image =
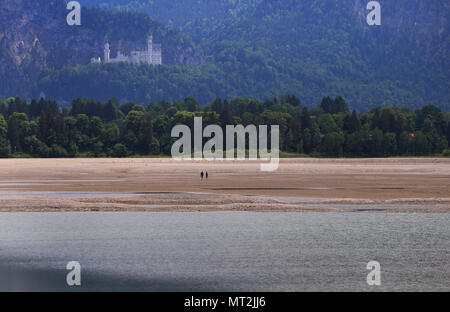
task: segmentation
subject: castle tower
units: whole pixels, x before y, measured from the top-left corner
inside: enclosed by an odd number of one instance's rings
[[[147,40],[147,46],[148,44],[147,51],[147,62],[150,64],[152,64],[153,50],[153,37],[154,36],[150,35]]]
[[[107,43],[105,44],[104,53],[104,61],[105,63],[109,63],[110,61],[110,47],[109,43]]]

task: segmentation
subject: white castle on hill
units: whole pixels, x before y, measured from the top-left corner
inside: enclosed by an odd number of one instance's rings
[[[140,63],[146,63],[154,65],[162,65],[162,51],[161,44],[153,44],[153,37],[149,36],[147,39],[147,50],[143,51],[131,51],[131,55],[129,56],[123,54],[119,51],[116,58],[111,58],[110,52],[110,47],[109,43],[106,43],[104,49],[104,56],[103,63],[124,62],[128,62],[137,64]],[[101,63],[102,61],[100,57],[91,58],[91,63]]]

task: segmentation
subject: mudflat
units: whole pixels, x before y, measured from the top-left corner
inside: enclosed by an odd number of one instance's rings
[[[339,159],[281,159],[279,169],[274,172],[260,172],[260,161],[176,161],[169,158],[131,158],[124,159],[0,159],[0,211],[90,211],[94,210],[125,211],[198,211],[225,210],[270,211],[359,211],[361,205],[381,205],[394,207],[393,211],[422,212],[421,206],[430,206],[431,212],[450,212],[450,159],[440,158]],[[210,179],[200,179],[200,171],[208,171]]]

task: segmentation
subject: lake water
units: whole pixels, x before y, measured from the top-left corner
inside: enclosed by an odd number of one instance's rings
[[[159,291],[398,291],[450,291],[450,214],[403,214],[362,212],[358,213],[256,213],[234,212],[182,213],[4,213],[0,214],[0,291],[10,290]],[[70,261],[79,261],[82,267],[82,287],[73,289],[66,286],[66,264]],[[369,287],[366,282],[367,263],[373,260],[380,262],[382,287]]]

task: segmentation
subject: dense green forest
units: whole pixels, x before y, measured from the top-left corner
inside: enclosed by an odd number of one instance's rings
[[[278,98],[272,98],[264,101],[245,98],[236,98],[230,101],[217,99],[202,109],[194,97],[175,102],[163,101],[144,106],[131,102],[120,105],[114,97],[104,103],[91,99],[73,99],[71,108],[59,108],[55,101],[42,99],[29,102],[22,100],[18,97],[0,101],[0,157],[118,157],[160,155],[169,155],[175,138],[171,138],[171,128],[181,123],[193,127],[194,116],[203,116],[203,125],[215,124],[223,126],[240,124],[247,125],[280,125],[280,150],[293,156],[304,155],[330,157],[369,157],[443,155],[450,156],[449,144],[450,134],[450,113],[445,113],[435,106],[429,105],[417,110],[390,107],[378,108],[359,114],[355,111],[350,112],[344,97],[324,97],[318,107],[308,110],[295,95],[283,95]]]

